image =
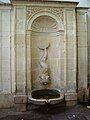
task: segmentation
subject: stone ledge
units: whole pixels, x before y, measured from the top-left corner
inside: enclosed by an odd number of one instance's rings
[[[65,101],[77,101],[77,93],[65,93]]]
[[[17,104],[21,104],[24,103],[22,104],[27,103],[27,95],[15,95],[14,98],[14,103]]]

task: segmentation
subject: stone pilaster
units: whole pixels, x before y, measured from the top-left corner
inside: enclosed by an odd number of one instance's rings
[[[27,31],[26,35],[26,39],[27,43],[26,41],[27,47],[26,48],[27,52],[26,50],[27,58],[27,65],[26,63],[27,67],[27,70],[26,68],[27,74],[27,94],[30,94],[31,92],[31,31]]]
[[[75,12],[75,8],[67,8],[65,9],[66,17],[65,15],[66,23],[66,52],[67,50],[66,55],[67,62],[66,60],[66,65],[67,73],[66,71],[67,85],[67,92],[76,92],[76,55],[77,57],[76,50],[76,21]]]
[[[26,40],[25,42],[26,34],[25,36],[26,30],[25,32],[26,28],[26,7],[24,6],[14,6],[15,14],[15,71],[16,87],[16,92],[14,98],[15,105],[15,109],[21,111],[25,111],[26,109],[26,101],[27,103],[26,97],[27,99],[26,92]]]
[[[80,100],[84,100],[86,98],[87,90],[87,64],[88,66],[87,62],[88,64],[87,53],[87,9],[83,8],[77,8],[77,42],[78,46],[77,50],[78,54],[78,82],[77,80],[78,84],[78,99]]]
[[[77,50],[76,43],[76,21],[75,8],[73,7],[71,8],[65,8],[65,21],[66,25],[65,23],[66,29],[65,28],[66,33],[66,37],[65,35],[66,39],[66,91],[65,96],[66,106],[72,106],[76,104],[77,102],[77,97],[76,88],[77,90],[76,81],[76,77],[77,67],[76,69],[77,63],[77,52],[76,48]]]

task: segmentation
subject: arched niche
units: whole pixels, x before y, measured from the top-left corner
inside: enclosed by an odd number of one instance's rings
[[[58,16],[54,14],[47,11],[40,11],[42,12],[38,12],[33,15],[32,14],[30,18],[29,16],[29,19],[27,21],[27,30],[31,30],[31,28],[33,21],[39,17],[44,15],[47,16],[51,17],[52,18],[56,20],[54,21],[57,21],[58,26],[59,30],[64,30],[64,28],[63,23],[61,18],[57,17]]]
[[[64,33],[64,29],[63,22],[65,22],[61,20],[61,18],[54,14],[47,11],[41,11],[43,12],[38,12],[33,15],[31,15],[29,19],[27,21],[27,87],[28,95],[32,89],[38,89],[45,88],[42,84],[41,86],[39,79],[38,81],[39,67],[39,62],[41,53],[38,47],[40,46],[44,46],[50,43],[50,46],[48,50],[48,65],[50,80],[50,84],[48,84],[48,87],[55,88],[63,89],[65,85],[64,85],[66,80],[65,74],[66,76],[66,70],[64,61],[66,61],[66,51],[65,53],[66,47],[65,49],[66,44],[64,38],[65,40]]]
[[[47,44],[50,44],[50,46],[48,50],[48,61],[47,59],[48,67],[49,74],[50,80],[49,78],[50,83],[48,85],[49,89],[50,87],[53,88],[60,88],[61,74],[61,59],[60,61],[61,57],[61,45],[60,40],[64,39],[63,38],[60,31],[59,32],[60,27],[58,23],[53,17],[46,15],[41,15],[43,16],[39,16],[32,22],[30,34],[30,42],[31,48],[30,46],[31,56],[31,89],[36,89],[45,88],[45,86],[39,83],[41,82],[38,80],[39,70],[39,63],[41,55],[43,54],[42,51],[39,50],[39,46],[47,46]]]

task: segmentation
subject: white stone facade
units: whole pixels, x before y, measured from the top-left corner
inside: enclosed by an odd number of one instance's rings
[[[65,96],[66,104],[70,106],[70,101],[72,104],[76,104],[77,98],[77,94],[78,92],[81,96],[78,97],[79,99],[83,99],[82,91],[84,90],[86,96],[87,94],[87,65],[88,61],[87,56],[87,9],[81,8],[76,8],[77,4],[76,2],[64,2],[60,3],[54,2],[17,2],[13,1],[12,5],[0,5],[0,102],[0,108],[11,107],[15,106],[20,108],[20,103],[24,111],[28,96],[31,92],[31,90],[35,89],[39,89],[43,88],[43,84],[42,86],[37,79],[38,73],[38,64],[39,60],[40,52],[38,48],[39,45],[44,45],[50,43],[50,47],[48,50],[48,60],[50,80],[49,88],[56,88],[60,90]]]

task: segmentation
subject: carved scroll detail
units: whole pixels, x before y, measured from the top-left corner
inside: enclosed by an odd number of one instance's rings
[[[47,12],[53,14],[58,18],[59,18],[59,20],[63,23],[64,18],[63,13],[63,8],[55,8],[41,7],[28,7],[27,10],[27,23],[29,21],[31,17],[34,17],[32,16],[40,12]]]

